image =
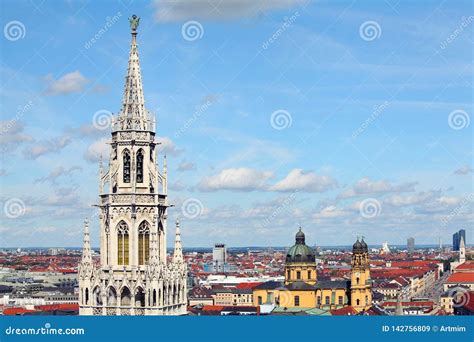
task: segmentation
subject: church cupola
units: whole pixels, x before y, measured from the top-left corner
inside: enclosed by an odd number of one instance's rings
[[[314,250],[305,244],[305,235],[300,227],[295,236],[295,243],[287,252],[285,268],[285,283],[289,283],[297,281],[301,281],[313,284],[315,284],[317,279],[315,255]]]

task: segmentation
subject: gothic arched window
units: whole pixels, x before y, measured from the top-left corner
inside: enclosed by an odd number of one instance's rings
[[[128,265],[129,263],[129,231],[128,226],[125,221],[120,221],[120,222],[117,227],[117,243],[118,261],[118,265]]]
[[[136,175],[137,183],[143,183],[143,164],[144,154],[142,149],[140,149],[137,153],[137,158],[136,165],[137,173]]]
[[[123,153],[123,182],[126,183],[130,183],[130,174],[131,176],[130,169],[130,154],[128,150],[125,150]]]
[[[143,221],[139,226],[138,231],[138,249],[139,265],[143,265],[148,261],[149,257],[149,245],[150,227],[149,223],[147,221]]]

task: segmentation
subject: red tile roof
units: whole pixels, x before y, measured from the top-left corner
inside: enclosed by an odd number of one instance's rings
[[[4,315],[22,315],[25,313],[31,312],[35,312],[35,310],[28,310],[24,308],[20,307],[14,307],[12,308],[8,308],[4,309],[3,314]]]
[[[474,272],[474,262],[466,262],[462,264],[458,266],[457,266],[455,270],[457,271],[468,270],[473,270]]]
[[[207,305],[202,308],[202,311],[222,311],[224,308],[224,306],[212,305]]]
[[[359,314],[358,313],[352,306],[348,306],[339,309],[335,309],[330,311],[331,315],[336,316],[355,315]]]
[[[238,289],[252,289],[257,286],[263,283],[261,282],[249,282],[247,283],[240,283],[235,287]]]
[[[450,275],[446,282],[447,283],[474,283],[474,272],[460,272]]]
[[[45,311],[65,310],[79,310],[79,305],[77,304],[69,303],[65,303],[63,304],[41,305],[35,307],[36,310]]]

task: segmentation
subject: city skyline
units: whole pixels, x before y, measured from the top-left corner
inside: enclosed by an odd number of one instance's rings
[[[473,41],[471,30],[454,31],[472,24],[472,17],[463,17],[467,9],[440,4],[400,6],[343,3],[329,7],[304,1],[286,1],[282,4],[241,2],[237,10],[223,4],[217,11],[205,5],[167,7],[166,2],[156,1],[151,5],[118,3],[94,4],[94,11],[84,3],[43,4],[30,8],[27,2],[3,3],[10,14],[1,21],[5,29],[11,22],[19,22],[20,38],[4,33],[1,98],[5,111],[2,115],[2,217],[0,246],[81,246],[83,218],[91,219],[91,240],[98,241],[97,207],[97,175],[100,155],[107,164],[110,113],[118,114],[127,59],[127,21],[132,12],[140,15],[145,24],[141,27],[139,45],[146,104],[156,117],[160,168],[166,153],[169,170],[170,221],[180,218],[185,247],[211,246],[217,240],[231,246],[284,246],[302,225],[309,245],[350,245],[357,236],[365,235],[369,246],[386,242],[403,245],[408,237],[414,237],[417,245],[437,244],[439,235],[447,246],[454,232],[465,228],[468,242],[472,241],[473,208],[471,99],[472,67],[466,45]]]

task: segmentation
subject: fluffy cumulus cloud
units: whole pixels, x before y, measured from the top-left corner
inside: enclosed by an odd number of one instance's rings
[[[377,181],[373,181],[368,178],[363,178],[356,182],[356,184],[352,188],[345,191],[338,196],[341,198],[349,198],[358,196],[362,196],[374,194],[396,193],[405,192],[410,192],[415,191],[416,182],[408,182],[397,185],[392,184],[388,181],[384,180]]]
[[[304,4],[308,0],[262,0],[258,1],[252,0],[228,0],[182,1],[154,0],[155,14],[155,20],[162,22],[167,22],[188,20],[197,19],[223,20],[249,17],[253,17],[269,11],[290,8],[299,4]]]
[[[82,75],[77,69],[76,71],[68,73],[64,75],[58,79],[54,79],[53,74],[48,74],[45,78],[47,86],[46,91],[46,95],[61,95],[80,92],[84,91],[85,86],[90,82],[87,78]]]
[[[199,183],[198,188],[203,191],[232,190],[245,191],[262,190],[267,188],[267,182],[273,175],[273,173],[268,171],[261,171],[254,169],[241,167],[243,168],[234,168],[224,169],[219,173],[210,177],[206,177]]]
[[[109,138],[104,137],[92,143],[87,149],[84,154],[84,159],[89,162],[92,163],[98,162],[101,156],[105,158],[109,156],[110,150],[110,145],[108,144],[110,140]]]
[[[292,191],[315,192],[323,192],[333,188],[338,185],[337,184],[336,180],[331,177],[327,176],[318,175],[315,173],[310,171],[306,172],[301,169],[292,169],[286,177],[269,188],[269,190],[274,191],[280,191],[287,192]]]
[[[170,138],[166,137],[157,137],[157,142],[159,143],[157,147],[159,153],[167,155],[178,155],[182,153],[184,149],[178,149],[176,145]]]

